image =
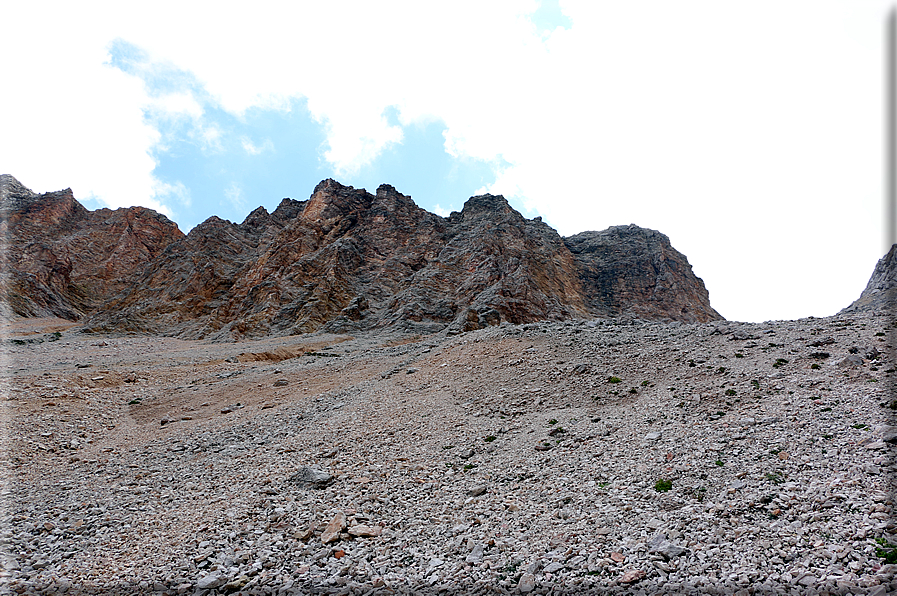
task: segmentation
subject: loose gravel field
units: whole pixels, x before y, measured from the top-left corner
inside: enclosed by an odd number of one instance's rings
[[[884,316],[859,315],[762,323],[653,323],[623,319],[499,326],[454,336],[306,335],[227,344],[154,337],[101,337],[70,332],[64,320],[35,320],[7,323],[3,342],[2,593],[7,594],[531,594],[897,594],[897,526],[894,522],[896,325]]]

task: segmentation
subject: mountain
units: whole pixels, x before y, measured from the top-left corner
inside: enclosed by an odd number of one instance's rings
[[[878,262],[866,287],[858,299],[849,306],[842,310],[839,314],[845,314],[858,311],[871,312],[893,315],[897,314],[897,262],[897,243],[890,248],[890,250]]]
[[[685,256],[672,247],[667,236],[657,231],[629,225],[611,227],[600,232],[588,231],[564,239],[565,244],[575,257],[578,274],[586,294],[588,311],[594,315],[609,317],[629,314],[642,319],[666,318],[686,322],[700,322],[722,318],[710,305],[708,294],[701,279],[694,275]]]
[[[104,209],[89,211],[75,199],[70,189],[42,194],[33,193],[11,175],[1,175],[0,180],[0,235],[3,239],[2,298],[5,314],[27,317],[55,316],[71,320],[78,320],[130,285],[132,274],[155,259],[165,247],[183,237],[176,224],[157,212],[141,207],[114,210]]]
[[[666,235],[630,225],[563,238],[539,218],[526,219],[501,196],[485,195],[469,198],[461,211],[444,218],[426,211],[390,185],[381,185],[374,194],[327,179],[318,184],[308,201],[285,199],[272,214],[260,207],[238,225],[213,216],[183,236],[158,234],[153,255],[142,253],[124,261],[141,264],[124,271],[100,304],[76,302],[77,295],[61,297],[74,307],[66,318],[80,318],[85,332],[141,332],[220,340],[324,331],[353,332],[382,328],[418,333],[467,331],[501,323],[618,316],[693,322],[723,319],[710,305],[707,291],[682,254],[672,248]],[[44,229],[10,199],[10,233],[19,237]],[[89,227],[69,226],[56,235],[58,244],[69,246],[71,233],[84,234]],[[113,227],[107,226],[93,232],[99,247],[112,246]],[[99,222],[64,191],[81,222]],[[167,219],[146,209],[142,219],[156,221],[161,232]],[[73,261],[69,277],[91,275],[80,270],[88,264]]]

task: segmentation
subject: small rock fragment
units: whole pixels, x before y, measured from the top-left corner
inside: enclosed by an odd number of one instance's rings
[[[863,365],[863,358],[856,354],[851,354],[845,358],[838,363],[838,367],[850,368],[859,367]]]
[[[674,557],[686,554],[690,551],[683,547],[675,545],[667,540],[667,536],[664,534],[658,534],[647,543],[649,553],[655,554],[653,553],[659,554],[668,560]]]
[[[341,531],[346,528],[346,516],[344,512],[340,511],[334,517],[322,533],[321,538],[322,544],[327,544],[337,540]]]
[[[484,485],[477,485],[472,488],[468,491],[468,495],[472,497],[477,497],[486,493],[488,488]]]
[[[518,590],[522,593],[527,593],[532,592],[535,588],[535,576],[531,573],[525,573],[521,575],[521,576],[517,586]]]
[[[216,572],[212,572],[198,580],[196,586],[199,590],[214,589],[223,586],[227,581],[225,577]]]
[[[224,585],[223,590],[225,592],[231,592],[240,590],[249,583],[250,579],[247,575],[243,574]]]
[[[636,582],[642,579],[646,576],[646,572],[640,569],[633,569],[631,570],[627,570],[621,577],[619,581],[622,583],[627,584]]]
[[[324,488],[332,481],[332,477],[328,472],[315,468],[304,466],[289,478],[289,482],[298,484],[305,488]]]
[[[897,443],[897,426],[885,426],[880,429],[879,433],[882,441],[889,443]]]
[[[371,526],[360,524],[349,527],[347,531],[351,536],[358,537],[374,537],[379,536],[383,529],[379,526]]]
[[[483,559],[484,552],[485,546],[482,542],[477,542],[471,551],[467,556],[465,560],[467,563],[476,564],[481,563]]]

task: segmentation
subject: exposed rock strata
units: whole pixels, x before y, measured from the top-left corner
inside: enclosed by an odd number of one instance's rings
[[[672,247],[667,236],[656,231],[630,225],[612,227],[599,232],[588,231],[563,239],[566,245],[574,255],[587,299],[587,306],[593,314],[608,317],[630,314],[643,319],[656,319],[663,312],[668,318],[684,322],[696,322],[714,320],[723,318],[710,306],[708,294],[700,278],[695,277],[685,256]]]
[[[893,316],[897,315],[897,243],[891,247],[886,255],[879,260],[865,289],[857,300],[838,314],[862,311],[867,311],[883,313],[887,313]]]
[[[6,313],[22,316],[56,316],[72,320],[79,319],[130,285],[133,274],[156,257],[166,246],[183,237],[175,223],[155,211],[141,207],[114,210],[104,209],[89,211],[74,199],[71,189],[42,194],[32,192],[11,176],[3,174],[0,178],[0,232],[5,241],[4,254],[5,262],[2,269],[3,301],[7,306]]]
[[[285,199],[272,214],[260,207],[238,225],[213,216],[182,237],[162,234],[166,218],[144,209],[139,218],[158,222],[154,241],[124,257],[119,253],[130,245],[122,241],[111,247],[116,225],[108,210],[88,212],[66,191],[39,196],[48,206],[31,210],[37,196],[23,188],[9,194],[10,228],[17,237],[49,238],[46,223],[54,217],[69,224],[56,226],[56,243],[45,242],[47,258],[32,258],[33,266],[52,270],[61,253],[67,258],[55,286],[70,288],[53,295],[62,306],[48,312],[71,319],[90,314],[81,324],[86,331],[149,332],[196,338],[229,339],[321,331],[352,332],[381,327],[423,333],[443,330],[466,331],[499,324],[626,314],[642,318],[691,322],[722,319],[710,306],[707,292],[683,255],[671,247],[665,235],[633,226],[584,233],[565,239],[538,218],[528,221],[500,196],[486,195],[469,198],[462,210],[444,218],[428,212],[389,185],[380,185],[375,194],[327,180],[318,184],[308,202]],[[103,262],[110,248],[123,268],[110,284],[111,269],[99,272],[93,262]],[[94,286],[86,300],[76,293],[76,280],[90,279],[108,290],[103,294]],[[82,254],[99,253],[85,262],[70,255],[77,238]],[[46,292],[21,290],[16,294],[36,303]],[[26,316],[43,312],[14,306],[13,310]],[[95,221],[106,224],[90,234]]]

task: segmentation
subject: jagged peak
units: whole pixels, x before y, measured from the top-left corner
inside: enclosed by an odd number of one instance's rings
[[[376,196],[386,196],[394,194],[399,194],[395,187],[389,184],[384,183],[377,187]]]
[[[247,215],[241,225],[245,226],[248,225],[252,226],[267,222],[271,219],[270,214],[264,206],[259,206]]]
[[[371,205],[374,197],[364,189],[356,189],[351,186],[346,186],[332,179],[326,179],[317,185],[312,195],[305,205],[302,215],[307,220],[324,220],[343,215],[359,210],[368,209]]]
[[[5,196],[9,193],[13,193],[19,195],[38,196],[35,192],[23,185],[20,181],[10,174],[2,174],[0,177],[0,195]]]
[[[208,230],[228,226],[233,226],[234,224],[228,220],[223,219],[217,216],[213,215],[191,229],[189,235],[194,235],[204,233]]]
[[[275,210],[271,214],[274,219],[282,221],[296,218],[301,214],[307,202],[308,201],[301,201],[289,198],[284,198]]]
[[[522,216],[508,203],[504,196],[500,195],[485,194],[471,197],[465,203],[461,212],[462,216],[470,216],[483,213],[517,214],[522,220]]]
[[[641,227],[635,224],[611,226],[603,230],[597,231],[585,231],[564,238],[565,240],[573,242],[582,240],[620,237],[627,236],[631,237],[640,236],[649,239],[655,238],[670,245],[669,239],[665,234],[653,229]]]
[[[320,192],[331,190],[356,190],[354,187],[345,185],[331,178],[327,178],[318,183],[315,187],[312,196]],[[359,189],[363,191],[365,189]]]

